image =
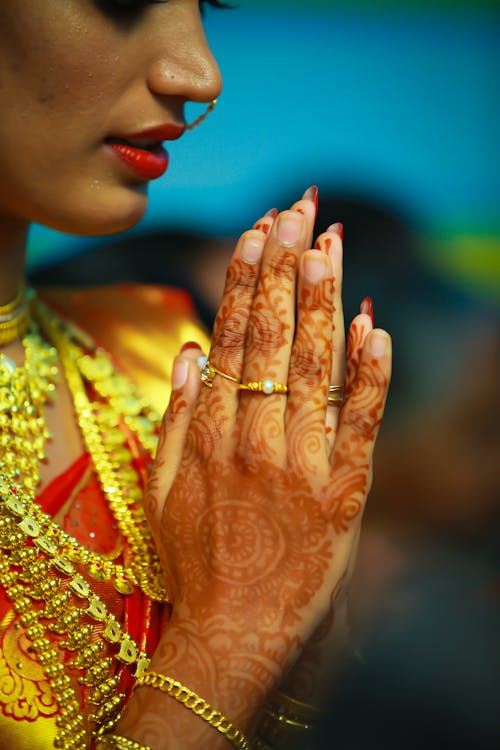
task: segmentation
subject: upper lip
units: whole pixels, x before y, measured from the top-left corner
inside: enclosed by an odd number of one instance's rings
[[[186,123],[170,122],[147,128],[142,130],[127,134],[117,134],[111,138],[118,138],[130,142],[139,147],[144,147],[151,146],[166,140],[175,140],[181,137],[184,133],[186,129]]]

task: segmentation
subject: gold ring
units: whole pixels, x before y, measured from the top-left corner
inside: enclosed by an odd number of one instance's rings
[[[260,392],[269,395],[273,393],[286,394],[288,393],[288,389],[287,385],[277,383],[267,378],[261,381],[255,381],[244,384],[239,382],[238,388],[241,390],[248,390],[254,392]]]
[[[327,402],[328,405],[338,405],[343,403],[344,397],[344,385],[330,385],[328,389],[328,393]]]
[[[207,357],[201,357],[197,360],[201,371],[200,376],[202,383],[209,388],[213,388],[213,384],[216,374],[236,384],[239,390],[248,390],[254,392],[260,392],[266,395],[274,393],[284,394],[288,393],[288,388],[285,384],[276,383],[270,379],[265,379],[261,381],[255,381],[244,384],[234,377],[222,371],[216,367],[209,361]]]
[[[215,375],[219,375],[222,377],[239,385],[239,380],[236,378],[220,370],[210,363],[207,357],[199,357],[198,363],[201,369],[200,377],[203,384],[209,388],[212,388]]]

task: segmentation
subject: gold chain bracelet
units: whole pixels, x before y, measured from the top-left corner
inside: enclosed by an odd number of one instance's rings
[[[138,677],[134,688],[147,686],[158,689],[172,697],[220,732],[239,750],[250,750],[250,743],[241,731],[236,728],[223,714],[214,708],[206,701],[191,690],[172,678],[155,672],[146,672]]]
[[[95,750],[151,750],[150,746],[143,745],[120,735],[112,734],[102,735],[97,743],[96,742]]]

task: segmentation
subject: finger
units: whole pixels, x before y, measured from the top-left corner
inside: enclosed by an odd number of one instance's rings
[[[289,365],[288,382],[289,390],[286,414],[286,426],[288,463],[303,476],[314,474],[320,469],[324,469],[328,462],[325,438],[325,422],[326,402],[331,366],[331,335],[333,300],[333,281],[330,260],[323,251],[315,249],[305,252],[300,261],[297,296],[297,320],[295,336]]]
[[[165,501],[179,467],[187,433],[200,387],[199,367],[196,360],[202,352],[193,342],[189,342],[174,360],[171,382],[172,390],[170,401],[162,421],[156,455],[144,497],[144,508],[153,536],[159,528]]]
[[[262,230],[267,236],[274,220],[278,216],[278,211],[276,208],[272,208],[260,219],[254,224],[253,229]]]
[[[308,231],[307,220],[303,213],[291,210],[280,213],[272,227],[265,246],[258,283],[249,318],[241,381],[243,385],[253,384],[286,384],[288,379],[288,367],[295,326],[296,277],[299,260],[304,251]],[[242,458],[249,464],[263,455],[270,460],[279,462],[278,453],[284,458],[284,417],[286,402],[285,395],[274,392],[268,395],[241,390],[238,420],[240,431],[239,450]]]
[[[307,226],[306,230],[305,247],[310,249],[312,246],[314,228],[318,207],[318,190],[317,186],[313,185],[306,190],[300,200],[296,202],[291,206],[291,210],[301,212],[305,217]]]
[[[257,284],[261,258],[265,241],[277,215],[277,209],[271,209],[266,215],[258,220],[252,229],[242,234],[239,240],[227,271],[224,292],[215,322],[209,359],[217,368],[239,379],[242,366],[243,352],[249,315]]]
[[[318,237],[315,246],[323,251],[330,259],[332,267],[334,290],[332,323],[331,340],[332,354],[330,378],[330,385],[343,386],[345,377],[345,339],[344,320],[342,300],[342,257],[343,251],[342,240],[343,226],[339,222],[330,226],[327,231]],[[328,447],[330,452],[333,445],[338,424],[339,408],[341,401],[338,405],[329,403],[326,413],[325,424]]]
[[[266,237],[274,222],[274,209],[256,222],[253,228],[242,234],[237,244],[228,268],[222,300],[215,320],[210,351],[208,357],[210,362],[219,370],[238,380],[240,376],[249,314],[257,285],[261,257]],[[236,403],[236,390],[231,380],[225,380],[220,376],[216,376],[212,385],[217,391],[222,390],[233,403],[233,410]],[[209,395],[202,392],[202,400]]]
[[[360,519],[371,483],[373,451],[383,412],[390,378],[391,364],[391,341],[389,335],[381,329],[376,329],[368,334],[362,349],[358,370],[354,380],[349,398],[341,409],[339,425],[331,460],[332,468],[332,477],[330,501],[330,510],[334,529],[338,533],[348,530]]]
[[[242,378],[242,384],[269,382],[287,384],[288,367],[295,322],[295,298],[297,266],[301,255],[310,244],[317,210],[317,188],[313,186],[306,190],[301,199],[294,204],[290,210],[279,215],[267,240],[262,261],[259,280],[249,322]],[[270,460],[276,460],[276,443],[283,442],[283,421],[285,405],[282,395],[274,394],[263,399],[261,394],[241,392],[239,422],[242,432],[240,451],[248,463],[256,456],[266,454]],[[257,394],[260,398],[250,399]]]
[[[364,345],[367,337],[373,328],[371,317],[365,313],[361,313],[353,319],[349,328],[347,353],[346,364],[346,379],[344,391],[344,401],[347,401],[351,395],[357,377]]]

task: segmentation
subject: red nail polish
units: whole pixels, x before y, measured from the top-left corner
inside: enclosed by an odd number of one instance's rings
[[[374,318],[373,303],[371,297],[367,296],[362,301],[360,305],[360,313],[369,315],[371,319],[372,325],[374,327]]]
[[[335,231],[340,237],[342,241],[343,239],[344,231],[344,227],[342,222],[336,222],[328,227],[326,231]]]
[[[198,343],[193,341],[188,341],[181,347],[180,352],[182,353],[190,349],[195,349],[193,348],[199,349],[200,347]]]
[[[315,205],[315,210],[317,216],[318,208],[318,195],[319,191],[317,186],[312,186],[311,190],[312,194],[312,199]]]
[[[318,190],[317,186],[313,185],[307,189],[302,197],[303,200],[311,200],[315,204],[316,212],[318,208]]]
[[[265,216],[271,217],[275,219],[278,214],[278,212],[277,208],[273,208],[266,212]]]

